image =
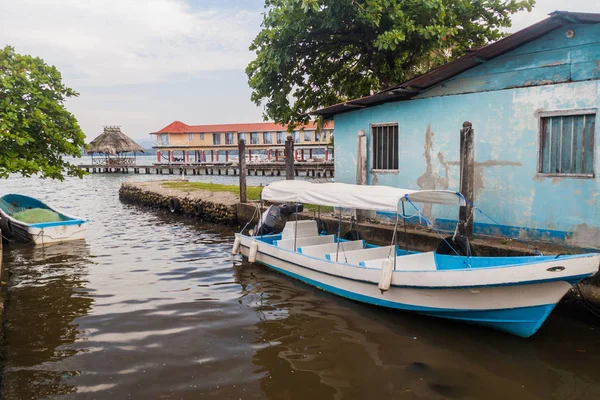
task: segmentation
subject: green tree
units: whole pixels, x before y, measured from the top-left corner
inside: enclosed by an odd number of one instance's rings
[[[467,49],[480,46],[503,37],[503,28],[511,26],[511,15],[524,9],[531,10],[535,0],[266,0],[263,28],[249,48],[256,53],[256,57],[246,68],[252,90],[251,100],[265,107],[265,117],[280,123],[299,123],[308,121],[308,111],[350,99],[361,97],[402,82],[428,69],[464,55]]]
[[[68,98],[78,96],[76,92],[62,83],[60,72],[53,66],[49,66],[40,58],[17,54],[12,47],[8,46],[0,51],[0,178],[5,178],[11,173],[19,173],[26,177],[36,174],[44,178],[51,178],[63,180],[65,175],[82,177],[84,171],[64,160],[63,156],[80,157],[85,137],[73,115],[65,109],[64,103]]]

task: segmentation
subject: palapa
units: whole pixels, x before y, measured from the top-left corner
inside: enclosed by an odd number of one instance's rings
[[[107,155],[117,155],[123,153],[140,152],[144,153],[144,148],[136,143],[122,132],[119,126],[106,126],[103,133],[92,141],[87,147],[86,152],[88,154],[99,153],[103,153]]]

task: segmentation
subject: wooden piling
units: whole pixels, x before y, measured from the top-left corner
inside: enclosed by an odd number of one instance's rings
[[[285,144],[284,155],[285,153],[286,176],[286,180],[294,180],[294,142],[292,136],[288,134]]]
[[[465,121],[460,132],[460,192],[464,195],[467,200],[467,205],[459,207],[459,233],[464,236],[471,238],[473,229],[473,218],[471,218],[472,208],[470,204],[473,202],[474,192],[474,131],[472,125],[469,121]]]
[[[240,199],[240,203],[247,203],[246,180],[246,170],[245,147],[245,143],[244,139],[240,139],[238,143],[239,165],[239,177]]]

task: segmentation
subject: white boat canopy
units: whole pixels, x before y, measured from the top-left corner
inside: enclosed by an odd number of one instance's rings
[[[318,205],[368,210],[398,212],[399,202],[408,199],[413,202],[436,204],[459,205],[466,205],[465,199],[460,193],[446,190],[413,190],[384,186],[359,185],[340,183],[314,183],[296,180],[284,180],[271,183],[264,188],[260,197],[264,200],[274,202],[293,202]]]

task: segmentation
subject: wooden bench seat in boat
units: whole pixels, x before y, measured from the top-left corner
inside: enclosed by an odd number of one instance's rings
[[[396,257],[396,271],[432,271],[437,270],[434,251],[422,253],[410,254]],[[383,258],[379,259],[376,259],[360,262],[360,266],[370,268],[381,269],[383,262],[388,258]]]
[[[318,236],[319,234],[317,224],[317,222],[313,220],[306,220],[304,221],[290,221],[286,222],[285,226],[282,232],[282,240],[293,239],[297,235],[298,238],[303,237]],[[295,228],[297,223],[297,229]]]
[[[388,257],[389,255],[393,255],[395,251],[395,246],[385,246],[383,247],[376,247],[365,249],[349,251],[342,251],[341,246],[337,260],[339,262],[356,265],[359,265],[363,261],[374,260]],[[327,260],[336,261],[336,253],[333,252],[326,255]]]
[[[325,259],[327,254],[338,251],[337,250],[338,243],[334,243],[322,244],[318,245],[304,246],[299,248],[299,252],[305,255],[313,257],[321,258]],[[349,251],[363,249],[364,247],[364,240],[358,240],[354,241],[346,241],[340,242],[340,251]]]
[[[326,235],[322,236],[298,237],[295,241],[294,238],[283,240],[274,241],[275,245],[281,248],[290,250],[294,250],[294,242],[296,242],[296,248],[307,246],[326,244],[330,243],[334,243],[335,235]]]

